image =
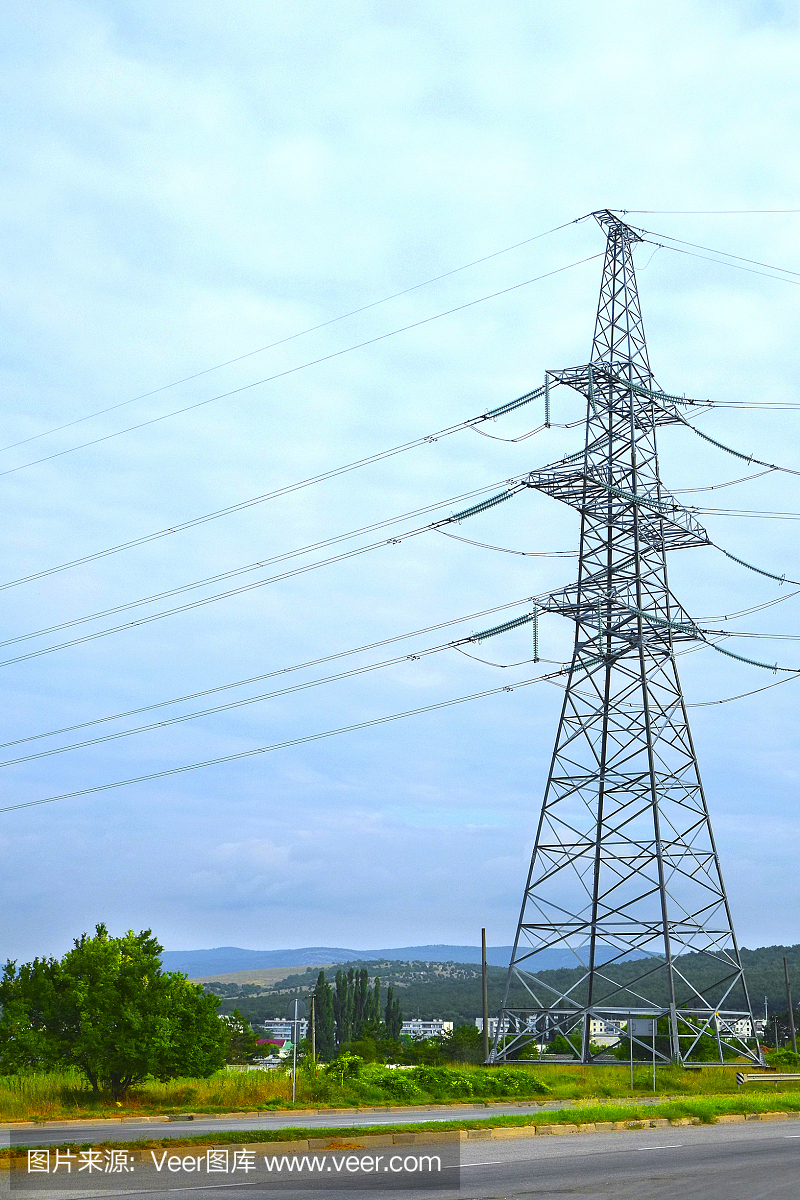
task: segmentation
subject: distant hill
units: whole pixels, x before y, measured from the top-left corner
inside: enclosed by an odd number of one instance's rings
[[[306,947],[295,949],[265,950],[260,951],[234,947],[222,947],[204,950],[164,951],[160,957],[165,970],[182,972],[194,979],[204,978],[263,968],[318,965],[361,961],[450,962],[479,964],[481,960],[480,946],[436,944],[361,951],[337,947]],[[575,958],[568,949],[544,951],[538,958],[539,969],[569,969],[575,965]],[[487,947],[487,962],[492,966],[507,967],[513,947],[509,946]]]
[[[371,979],[379,975],[384,999],[386,986],[393,985],[404,1015],[453,1020],[456,1024],[471,1023],[481,1010],[481,973],[479,964],[425,960],[397,960],[384,955],[372,961],[358,958],[342,966],[366,966]],[[250,983],[230,979],[207,982],[204,987],[222,999],[221,1011],[228,1014],[235,1006],[253,1023],[284,1015],[293,996],[307,997],[317,980],[317,967],[287,975],[272,983]],[[755,1013],[762,1014],[765,995],[770,1012],[785,1012],[786,1005],[782,956],[786,955],[795,989],[795,1003],[799,995],[800,945],[763,947],[752,951],[741,949]],[[704,954],[688,954],[676,960],[681,974],[687,981],[678,1002],[690,999],[692,985],[703,987],[713,982]],[[572,988],[576,1000],[586,1000],[580,981],[583,972],[563,967],[540,973],[539,979],[560,991]],[[507,975],[503,967],[489,966],[488,981],[489,1012],[496,1012],[501,1002]],[[530,995],[515,981],[509,995],[510,1007],[529,1007]],[[667,997],[663,979],[653,979],[650,983],[656,998],[666,1003]],[[618,975],[633,981],[641,968],[632,962],[619,969]],[[732,1007],[739,1007],[744,997],[735,994],[728,998]]]

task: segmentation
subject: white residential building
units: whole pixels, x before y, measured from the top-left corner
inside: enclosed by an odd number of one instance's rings
[[[590,1040],[596,1045],[603,1046],[610,1046],[618,1042],[626,1027],[626,1022],[603,1019],[590,1018],[589,1029]]]
[[[453,1021],[435,1020],[427,1021],[419,1019],[403,1020],[401,1031],[401,1035],[407,1035],[417,1039],[424,1039],[441,1036],[446,1033],[452,1033],[454,1026]]]
[[[753,1036],[752,1026],[749,1018],[739,1018],[741,1019],[727,1021],[719,1019],[719,1031],[722,1036],[732,1036],[742,1038],[749,1038]],[[758,1020],[755,1025],[758,1026]]]
[[[489,1042],[493,1041],[497,1034],[499,1018],[495,1016],[490,1016],[487,1020]],[[483,1031],[483,1017],[476,1017],[473,1022],[478,1030]],[[508,1031],[508,1018],[504,1020],[503,1035]]]
[[[293,1023],[290,1019],[270,1019],[262,1022],[259,1027],[268,1039],[292,1041]],[[299,1030],[299,1039],[302,1040],[308,1036],[308,1020],[304,1018],[298,1022]]]
[[[489,1041],[493,1041],[497,1033],[500,1018],[495,1016],[490,1016],[487,1020]],[[512,1024],[507,1016],[503,1022],[502,1036],[506,1035],[510,1032],[516,1032],[517,1028],[516,1024]],[[475,1027],[481,1031],[483,1030],[483,1017],[476,1017],[474,1020]],[[533,1025],[533,1018],[529,1018],[526,1028],[531,1029]]]

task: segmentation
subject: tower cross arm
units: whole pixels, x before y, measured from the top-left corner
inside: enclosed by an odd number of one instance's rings
[[[617,523],[633,522],[633,509],[639,509],[639,532],[642,539],[651,544],[661,544],[666,549],[690,548],[711,545],[708,533],[690,511],[661,487],[654,493],[635,492],[608,482],[602,476],[602,468],[587,461],[590,449],[601,447],[597,443],[585,452],[570,456],[558,463],[530,472],[525,478],[525,485],[542,492],[592,518],[607,516],[610,501],[614,518]],[[584,458],[584,464],[576,465],[575,458]]]

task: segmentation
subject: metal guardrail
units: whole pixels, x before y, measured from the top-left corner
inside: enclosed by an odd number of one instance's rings
[[[736,1076],[737,1086],[747,1083],[766,1080],[771,1082],[786,1081],[800,1081],[800,1073],[777,1073],[769,1072],[749,1073],[737,1072]]]

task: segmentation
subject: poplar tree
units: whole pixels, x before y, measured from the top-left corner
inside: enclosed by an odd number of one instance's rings
[[[391,984],[388,988],[387,999],[385,1010],[385,1018],[386,1034],[388,1038],[395,1041],[399,1040],[400,1035],[402,1028],[403,1016],[400,1006],[399,1000],[394,998],[394,990]]]
[[[353,1024],[354,972],[352,967],[348,973],[338,969],[335,978],[335,989],[333,993],[333,1006],[336,1030],[336,1043],[337,1047],[352,1040]]]
[[[335,1053],[336,1032],[333,993],[330,983],[326,979],[324,970],[320,970],[314,991],[315,1040],[317,1057],[324,1061],[331,1059]]]

